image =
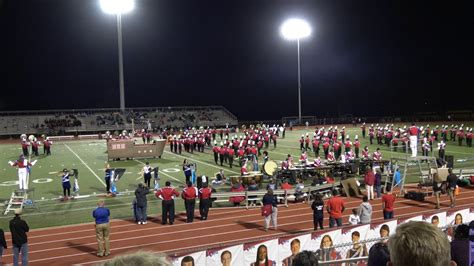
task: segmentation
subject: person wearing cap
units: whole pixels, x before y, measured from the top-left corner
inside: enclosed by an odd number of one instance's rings
[[[220,150],[219,146],[217,146],[217,142],[218,141],[214,140],[214,145],[212,149],[214,157],[215,164],[218,164],[218,162]]]
[[[10,220],[9,225],[10,230],[12,239],[13,253],[13,261],[14,265],[19,265],[19,255],[21,252],[22,260],[22,265],[28,265],[28,243],[27,234],[29,231],[29,227],[26,221],[22,220],[20,216],[23,210],[20,209],[15,209],[15,214],[14,218]]]
[[[10,161],[8,162],[12,167],[17,166],[18,166],[19,190],[20,189],[21,190],[28,189],[27,176],[29,172],[30,167],[35,165],[37,161],[37,160],[34,161],[30,163],[24,156],[22,153],[19,157],[19,159],[14,162]]]
[[[186,223],[192,223],[194,219],[195,202],[197,197],[198,197],[198,188],[194,187],[192,182],[188,182],[186,187],[182,190],[181,197],[183,198],[185,205],[187,220],[186,218]]]
[[[365,139],[366,133],[366,126],[365,121],[361,126],[361,132],[364,139]]]
[[[171,183],[170,181],[166,181],[165,183],[165,187],[160,188],[159,190],[155,192],[155,196],[161,199],[162,199],[162,219],[161,224],[163,225],[167,223],[168,221],[168,216],[169,218],[169,223],[171,226],[174,222],[175,211],[174,210],[174,198],[178,196],[179,196],[179,192],[173,187],[172,188]]]
[[[110,210],[105,207],[105,201],[102,199],[100,199],[97,204],[98,207],[92,212],[92,215],[95,219],[96,234],[96,238],[98,242],[98,246],[97,257],[107,256],[111,255],[110,254],[110,243],[109,239],[110,231],[110,222],[109,224]]]
[[[50,139],[49,137],[45,137],[47,138],[43,141],[44,153],[44,154],[49,155],[51,155],[51,147],[53,143]]]

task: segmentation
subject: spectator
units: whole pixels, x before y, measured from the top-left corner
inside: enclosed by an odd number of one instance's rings
[[[358,214],[358,208],[354,208],[353,210],[352,208],[352,213],[353,214],[349,215],[349,224],[354,225],[356,225],[360,223],[360,218]]]
[[[262,200],[263,205],[264,207],[270,205],[272,206],[272,210],[270,215],[264,216],[265,227],[265,231],[268,231],[269,225],[271,220],[273,226],[276,231],[277,227],[277,211],[278,213],[277,204],[277,199],[272,190],[268,190],[266,194],[264,196]]]
[[[275,179],[271,178],[269,182],[269,183],[266,188],[267,190],[271,189],[272,190],[276,190],[277,188],[277,184],[275,183]]]
[[[340,196],[339,198],[339,193],[337,190],[333,190],[333,197],[329,200],[328,200],[326,209],[330,216],[329,219],[329,226],[333,228],[336,223],[338,227],[342,226],[342,214],[345,210],[344,201]]]
[[[454,238],[451,243],[451,259],[459,265],[469,265],[469,247],[470,243],[469,238],[469,226],[465,224],[462,224],[457,226],[454,236]]]
[[[283,183],[281,185],[281,189],[285,190],[289,190],[293,188],[293,186],[292,185],[288,183],[288,179],[284,179]]]
[[[358,211],[358,215],[360,218],[360,223],[363,224],[370,224],[371,220],[372,212],[372,207],[370,203],[368,202],[368,198],[367,196],[363,196],[363,201],[361,205],[359,206]]]
[[[170,266],[173,264],[167,259],[166,255],[147,251],[138,251],[138,252],[126,254],[114,257],[113,259],[109,261],[104,263],[103,266],[121,266],[136,265],[159,266]]]
[[[98,207],[94,210],[92,214],[95,219],[96,229],[96,236],[98,243],[98,248],[97,257],[107,256],[111,255],[110,254],[110,244],[109,240],[110,230],[109,218],[110,214],[110,210],[105,207],[105,201],[102,199],[97,202]]]
[[[370,248],[368,257],[368,266],[385,266],[388,264],[386,263],[390,261],[390,255],[387,244],[383,242],[380,242],[376,243]]]
[[[292,266],[318,266],[318,258],[315,252],[310,251],[306,250],[302,250],[304,251],[299,252],[294,258],[292,262]]]
[[[390,237],[388,243],[388,247],[390,254],[390,262],[387,263],[388,266],[394,266],[417,265],[441,266],[456,265],[451,259],[451,249],[446,235],[440,230],[432,224],[420,221],[410,221],[397,227],[395,234]]]
[[[364,179],[366,189],[368,198],[369,200],[374,199],[374,190],[375,176],[371,168],[369,167],[368,167],[365,174]]]
[[[320,195],[319,193],[315,195],[315,199],[312,204],[311,207],[313,211],[313,220],[314,230],[317,230],[318,223],[321,230],[323,229],[324,209],[324,202],[322,199],[321,193]]]
[[[147,197],[146,195],[150,192],[148,188],[143,184],[139,183],[137,188],[135,191],[136,202],[137,214],[138,221],[136,222],[139,224],[147,224]]]
[[[381,196],[381,192],[382,174],[380,168],[377,168],[376,171],[375,176],[375,180],[374,184],[376,193],[377,193],[377,198],[380,198]]]
[[[452,208],[454,207],[456,202],[455,197],[455,193],[454,193],[457,186],[457,176],[452,172],[452,168],[449,168],[448,171],[449,174],[446,181],[447,181],[448,187],[447,191],[451,201],[451,203],[450,207]]]
[[[25,221],[21,219],[20,215],[21,213],[21,209],[15,209],[15,217],[10,221],[9,226],[11,233],[12,238],[13,254],[13,262],[15,266],[19,264],[19,252],[22,256],[22,265],[28,265],[28,245],[27,232],[29,232],[29,226]]]
[[[385,220],[394,218],[394,204],[396,199],[394,195],[392,194],[390,185],[386,187],[387,194],[385,194],[382,198],[382,203],[383,215]]]
[[[250,184],[247,188],[247,191],[258,191],[259,189],[255,181],[255,180],[252,179],[250,182]],[[250,199],[254,199],[258,196],[249,196],[249,202],[251,206],[255,206],[257,201],[256,200],[252,200]]]
[[[0,265],[2,265],[2,257],[5,252],[6,254],[7,245],[5,239],[5,237],[3,229],[0,229]]]

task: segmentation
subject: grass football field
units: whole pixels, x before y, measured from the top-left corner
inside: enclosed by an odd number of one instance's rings
[[[39,159],[37,163],[32,169],[29,181],[29,188],[34,188],[34,193],[29,195],[34,201],[34,206],[26,206],[22,216],[27,221],[31,228],[38,228],[88,222],[92,222],[91,212],[96,206],[98,195],[105,193],[104,168],[107,161],[106,144],[105,140],[57,141],[53,144],[51,156],[44,156],[40,146],[40,156],[31,160]],[[222,167],[214,163],[212,151],[208,148],[202,153],[196,152],[192,154],[184,152],[180,155],[171,153],[167,145],[162,158],[114,161],[109,162],[112,168],[125,168],[126,172],[117,184],[119,194],[115,197],[106,199],[106,204],[111,210],[112,218],[127,219],[132,217],[132,201],[134,197],[133,193],[138,183],[144,181],[140,173],[145,162],[149,160],[151,167],[160,166],[160,185],[164,185],[165,181],[170,180],[180,191],[185,179],[181,165],[185,157],[188,161],[197,163],[197,175],[213,176],[222,168],[227,176],[239,175],[240,169],[235,165],[231,170],[226,164]],[[0,144],[0,162],[4,165],[0,169],[0,201],[6,203],[14,190],[18,187],[17,169],[8,164],[8,160],[15,161],[21,152],[19,140],[17,144]],[[276,161],[279,166],[281,161],[286,158],[286,154],[291,154],[297,160],[300,154],[298,141],[302,134],[308,133],[312,137],[314,130],[310,129],[287,130],[285,139],[278,139],[276,150],[270,143],[269,153],[270,159]],[[76,168],[79,172],[80,198],[63,202],[58,199],[62,194],[61,177],[56,173],[65,168],[69,169]],[[455,168],[474,168],[474,148],[467,147],[464,141],[461,147],[455,142],[448,141],[446,149],[446,155],[453,155]],[[151,192],[148,203],[148,216],[154,217],[161,214],[161,203]],[[354,136],[358,135],[361,142],[361,148],[368,144],[368,136],[363,140],[359,127],[348,127],[346,131],[350,136],[352,141]],[[9,232],[8,223],[13,216],[12,212],[5,216],[0,214],[0,227]],[[384,159],[389,159],[393,154],[386,145],[380,146]],[[182,199],[175,199],[176,212],[184,210],[184,205]],[[228,185],[217,186],[218,191],[226,191],[230,189]],[[378,145],[374,144],[368,147],[372,153]],[[314,153],[308,152],[310,159],[314,159]],[[415,177],[408,180],[413,182],[418,181]],[[2,214],[6,207],[1,208]],[[219,143],[220,138],[216,136]]]

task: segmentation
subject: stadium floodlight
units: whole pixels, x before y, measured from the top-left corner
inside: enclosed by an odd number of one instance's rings
[[[121,15],[129,12],[133,10],[135,5],[135,0],[100,0],[100,6],[104,13],[111,14],[115,14],[117,18],[118,47],[119,71],[120,100],[120,109],[123,113],[125,110],[125,105],[124,84],[123,63],[122,40],[122,28]]]
[[[100,6],[104,13],[111,14],[124,14],[129,12],[133,10],[135,4],[134,0],[100,0]]]
[[[294,18],[286,20],[281,27],[281,33],[285,39],[292,40],[297,40],[298,65],[298,102],[299,112],[298,121],[301,125],[302,122],[301,119],[301,92],[300,69],[300,45],[299,43],[301,38],[309,37],[311,34],[311,28],[309,24],[305,20]]]

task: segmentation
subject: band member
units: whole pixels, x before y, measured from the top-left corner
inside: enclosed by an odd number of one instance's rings
[[[152,170],[153,170],[151,166],[150,167],[149,162],[146,162],[146,163],[142,170],[144,179],[144,184],[148,187],[146,188],[150,188],[151,174]]]
[[[350,138],[348,134],[346,137],[346,141],[344,145],[345,147],[345,151],[346,153],[350,151],[352,147],[352,141],[351,143]]]
[[[265,150],[263,153],[263,161],[264,165],[269,159],[269,156],[267,151]]]
[[[315,136],[315,138],[313,140],[313,150],[315,154],[315,157],[318,157],[319,155],[320,143],[319,136]]]
[[[328,157],[329,149],[329,145],[330,147],[329,141],[326,140],[323,144],[323,149],[325,157],[326,160]]]
[[[423,137],[422,150],[422,155],[424,156],[428,156],[430,149],[431,146],[428,141],[426,137],[424,139]]]
[[[462,127],[460,127],[456,134],[456,136],[458,139],[459,146],[462,146],[462,144],[464,137],[464,132]]]
[[[31,142],[32,148],[32,154],[36,156],[39,156],[39,150],[38,152],[39,148],[40,142],[38,141],[36,137],[35,137],[33,141]]]
[[[220,151],[220,149],[217,145],[217,141],[214,141],[214,146],[212,150],[213,151],[215,164],[218,164],[219,155]]]
[[[361,127],[362,135],[365,140],[366,132],[366,127],[365,122],[364,122]]]
[[[333,147],[334,155],[336,160],[340,157],[341,153],[341,145],[339,141],[337,141],[333,143]]]
[[[300,150],[303,151],[304,149],[304,135],[302,135],[300,141],[299,139],[300,145]]]
[[[244,175],[248,175],[247,165],[248,159],[244,159],[244,161],[241,167],[241,173],[242,177]]]
[[[27,139],[25,134],[25,136],[26,137],[22,138],[21,143],[23,155],[26,157],[29,155],[29,149],[28,151],[30,144]]]
[[[185,204],[186,214],[187,216],[186,223],[192,223],[194,219],[194,215],[195,203],[196,199],[198,196],[198,190],[197,188],[193,186],[193,185],[191,181],[187,183],[187,187],[184,188],[182,193],[181,194]]]
[[[416,126],[415,123],[412,123],[412,125],[409,129],[410,139],[410,147],[412,152],[412,156],[410,157],[416,157],[417,155],[417,146],[419,130]]]
[[[226,161],[226,155],[227,151],[223,144],[223,142],[221,142],[221,146],[219,150],[219,154],[220,164],[222,167],[225,159]]]
[[[472,147],[472,138],[473,140],[472,126],[466,134],[466,143],[468,147]]]
[[[373,153],[373,157],[372,155],[373,160],[378,161],[382,160],[382,153],[380,152],[380,148],[377,148],[375,152]]]
[[[445,159],[445,152],[446,142],[445,144],[444,140],[441,140],[440,144],[439,142],[438,145],[438,152],[439,158],[443,159],[444,161]]]
[[[321,166],[321,162],[322,163],[320,158],[318,155],[314,160],[313,165],[314,167],[318,167]]]
[[[300,164],[306,165],[308,160],[308,158],[305,150],[301,155],[299,160],[300,162]]]
[[[335,162],[336,160],[334,153],[335,152],[330,151],[328,154],[327,159],[328,162]]]
[[[35,165],[37,161],[37,160],[34,161],[30,163],[25,157],[22,153],[19,157],[19,159],[14,162],[10,161],[8,162],[12,167],[14,166],[18,166],[19,189],[22,190],[28,189],[27,175],[28,175],[30,171],[30,167]]]
[[[160,188],[155,194],[155,196],[161,199],[162,199],[162,217],[161,224],[163,225],[167,223],[168,221],[168,216],[169,218],[169,223],[171,226],[174,222],[175,211],[174,210],[174,198],[178,196],[179,196],[179,192],[171,186],[171,182],[166,180],[165,187]]]
[[[359,155],[360,143],[358,139],[358,135],[356,135],[355,138],[354,144],[355,158],[359,158]]]
[[[170,152],[174,152],[174,143],[175,137],[169,140]]]
[[[368,146],[365,146],[362,152],[362,159],[364,160],[368,160],[370,159],[369,150]]]
[[[208,183],[206,182],[200,190],[199,188],[199,200],[200,198],[199,206],[200,216],[200,220],[207,220],[208,216],[208,213],[211,201],[212,189],[208,187]]]
[[[308,135],[308,133],[306,133],[305,144],[305,150],[308,151],[306,150],[311,150],[309,146],[310,144],[310,139]]]
[[[227,154],[228,162],[231,169],[233,165],[234,155],[234,149],[232,148],[232,144],[229,144],[229,147],[227,149]]]
[[[47,155],[51,155],[51,147],[53,143],[50,139],[49,137],[46,137],[45,141],[43,142],[44,152]]]
[[[371,124],[371,126],[369,128],[369,135],[370,145],[371,145],[373,144],[374,132],[373,124]]]

